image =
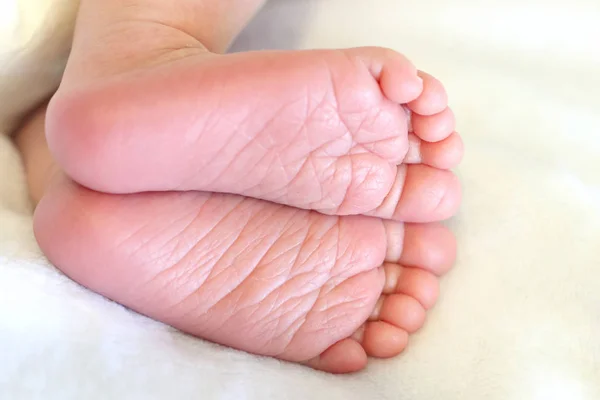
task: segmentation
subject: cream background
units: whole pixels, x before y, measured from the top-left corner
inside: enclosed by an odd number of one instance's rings
[[[464,207],[452,224],[459,238],[460,254],[457,267],[443,282],[443,296],[423,332],[414,337],[409,351],[395,361],[375,362],[363,373],[347,377],[334,377],[267,359],[261,359],[182,336],[168,328],[131,313],[69,281],[43,260],[33,240],[20,163],[6,137],[0,136],[0,398],[23,399],[175,399],[408,399],[413,400],[600,399],[600,38],[600,3],[596,0],[545,1],[527,0],[370,0],[275,0],[240,39],[234,49],[269,47],[298,48],[379,45],[392,47],[408,55],[419,67],[440,77],[447,84],[468,152],[459,172],[465,186]],[[74,3],[66,0],[0,0],[0,129],[8,130],[24,110],[56,86],[68,47]]]

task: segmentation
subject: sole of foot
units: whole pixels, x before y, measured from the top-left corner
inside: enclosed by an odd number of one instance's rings
[[[50,148],[61,167],[74,180],[87,187],[103,192],[124,194],[149,191],[194,190],[237,194],[332,215],[367,215],[409,222],[428,222],[446,219],[455,213],[460,202],[459,183],[449,170],[459,163],[463,150],[444,88],[435,78],[418,70],[401,54],[384,48],[358,48],[354,49],[286,52],[259,52],[219,55],[204,51],[187,57],[78,84],[66,74],[62,88],[51,102],[48,113],[47,135]]]
[[[388,358],[397,355],[406,347],[409,335],[423,326],[426,311],[434,305],[438,294],[438,280],[453,264],[456,249],[453,235],[440,224],[407,224],[360,216],[337,217],[232,195],[175,192],[126,195],[103,194],[86,189],[63,177],[50,187],[35,212],[35,233],[42,249],[52,263],[77,282],[104,296],[152,318],[204,339],[249,352],[307,365],[331,373],[355,372],[366,366],[368,357]]]

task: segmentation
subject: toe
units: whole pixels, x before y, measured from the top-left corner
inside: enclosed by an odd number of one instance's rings
[[[401,255],[397,261],[399,264],[412,267],[422,268],[439,276],[449,271],[456,259],[456,241],[454,236],[448,228],[439,223],[433,223],[429,224],[404,224],[404,232],[403,249]]]
[[[402,329],[410,333],[414,333],[424,325],[426,315],[424,306],[416,299],[406,294],[392,294],[387,296],[382,296],[380,302],[371,317],[372,320],[378,320],[383,321]]]
[[[440,224],[404,224],[386,220],[385,225],[389,248],[383,268],[385,279],[382,294],[367,322],[360,327],[350,338],[338,342],[316,358],[306,363],[313,368],[333,373],[345,373],[357,371],[365,367],[367,360],[367,356],[379,358],[391,358],[403,352],[408,344],[409,335],[423,327],[426,317],[426,310],[433,307],[439,294],[439,281],[435,274],[441,274],[448,270],[454,261],[456,249],[455,241],[449,230]]]
[[[431,272],[421,268],[405,267],[398,264],[390,263],[385,263],[384,268],[386,277],[386,281],[383,292],[384,295],[389,295],[399,293],[409,296],[415,299],[427,310],[431,309],[435,304],[439,296],[439,278]],[[380,305],[379,309],[383,308]]]
[[[445,89],[439,80],[424,72],[420,71],[419,74],[423,81],[423,89],[421,95],[415,100],[409,103],[408,106],[410,110],[419,115],[428,116],[440,113],[446,109],[448,105],[448,97]]]
[[[361,344],[352,338],[348,338],[334,344],[319,356],[305,363],[309,367],[329,373],[340,374],[356,372],[365,368],[367,364],[367,355]]]
[[[454,132],[450,136],[443,140],[435,143],[427,142],[422,140],[414,134],[409,134],[409,150],[403,162],[407,164],[420,164],[420,163],[441,169],[452,169],[459,165],[463,157],[464,151],[463,141],[458,133]]]
[[[346,53],[354,56],[363,61],[368,68],[375,79],[379,82],[381,89],[387,98],[398,104],[404,104],[416,100],[421,94],[423,90],[423,79],[419,76],[418,71],[412,63],[403,55],[392,50],[378,47],[359,48],[346,50]]]
[[[405,349],[408,343],[408,332],[390,323],[381,321],[371,321],[366,323],[360,336],[362,336],[362,345],[367,355],[378,358],[390,358],[398,355]]]
[[[440,113],[430,116],[425,116],[417,114],[412,114],[411,121],[413,130],[416,135],[423,140],[430,142],[438,142],[445,139],[454,132],[456,123],[454,114],[450,108],[447,108]]]
[[[447,272],[454,264],[456,257],[456,239],[450,230],[440,223],[420,224],[404,224],[391,221],[384,221],[387,241],[387,252],[385,258],[385,262],[399,264],[403,266],[419,268],[439,276]],[[393,271],[385,269],[387,282],[384,287],[388,288],[393,284],[394,280],[401,281],[398,274],[404,271],[398,271],[394,276]]]
[[[398,167],[395,181],[391,189],[381,205],[367,215],[371,216],[405,222],[424,223],[445,220],[455,215],[460,205],[462,194],[459,180],[452,172],[431,167],[420,164],[415,165],[402,165]]]
[[[392,101],[398,104],[404,104],[416,100],[422,93],[424,84],[423,79],[419,76],[415,67],[402,55],[390,53],[392,55],[384,65],[379,76],[379,80],[383,93]]]

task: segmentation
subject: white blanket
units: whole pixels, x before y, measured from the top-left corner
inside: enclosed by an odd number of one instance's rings
[[[540,399],[600,400],[600,39],[600,3],[596,0],[418,0],[275,0],[240,40],[235,49],[269,47],[345,47],[363,45],[390,46],[408,55],[419,66],[446,82],[468,153],[459,171],[465,186],[463,211],[450,223],[458,236],[460,252],[456,268],[443,282],[443,295],[423,331],[413,337],[409,350],[393,361],[373,361],[365,372],[345,377],[331,376],[269,359],[257,358],[182,335],[169,328],[137,315],[76,285],[43,260],[32,235],[30,218],[19,159],[6,138],[0,138],[0,398],[5,399],[349,399],[472,400]],[[30,4],[21,10],[18,31],[11,30],[9,8],[0,8],[0,23],[9,24],[3,36],[44,25],[44,18],[25,18],[33,3],[49,4],[51,0],[3,0],[4,4]],[[33,84],[43,88],[56,84],[52,77],[43,81],[37,64],[16,68],[22,74],[33,74],[29,68],[38,68]],[[6,109],[30,94],[34,87],[0,98],[0,108]],[[20,60],[14,41],[3,40],[2,62]],[[31,39],[24,41],[26,49],[41,41]]]

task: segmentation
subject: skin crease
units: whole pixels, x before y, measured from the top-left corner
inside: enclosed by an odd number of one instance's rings
[[[386,49],[368,48],[337,51],[265,53],[231,56],[219,55],[263,3],[254,1],[182,1],[175,6],[156,1],[82,0],[72,54],[60,89],[48,107],[42,106],[26,120],[15,139],[25,162],[31,196],[36,204],[35,233],[44,254],[69,277],[88,288],[141,313],[199,337],[256,354],[267,355],[333,373],[350,373],[365,368],[368,357],[396,357],[407,346],[409,335],[421,329],[438,296],[438,280],[454,263],[456,246],[453,235],[437,221],[453,216],[460,202],[460,185],[449,169],[459,164],[463,150],[442,84],[414,67],[405,57]],[[264,102],[252,112],[253,123],[232,135],[229,127],[218,132],[231,139],[218,148],[183,146],[174,137],[190,130],[182,121],[197,120],[216,100],[256,106],[253,91],[263,92]],[[313,106],[314,121],[299,113],[302,125],[318,139],[328,135],[325,151],[286,133],[298,130],[289,101],[278,82],[258,73],[269,69],[271,76],[287,77],[286,86],[309,87],[316,99],[332,99]],[[281,154],[286,148],[302,160],[316,160],[316,180],[300,171],[291,181],[268,166],[258,181],[245,170],[261,171],[260,162],[243,163],[266,154]],[[220,108],[217,121],[235,120],[235,109]],[[318,114],[346,120],[332,131]],[[361,115],[357,129],[343,130],[352,115]],[[349,179],[318,181],[329,171]],[[196,156],[204,150],[207,165],[193,165]],[[273,120],[273,109],[278,123],[269,131],[262,119]],[[100,108],[108,118],[96,120],[92,111]],[[216,132],[204,129],[201,135],[218,139]],[[238,168],[222,168],[232,160],[241,162]],[[198,103],[197,88],[202,88],[204,103]],[[120,125],[129,136],[110,129]],[[352,169],[338,169],[351,159]],[[162,99],[174,100],[170,109]],[[202,181],[211,172],[216,177]],[[298,202],[312,196],[310,203]],[[339,92],[338,87],[354,88]]]

